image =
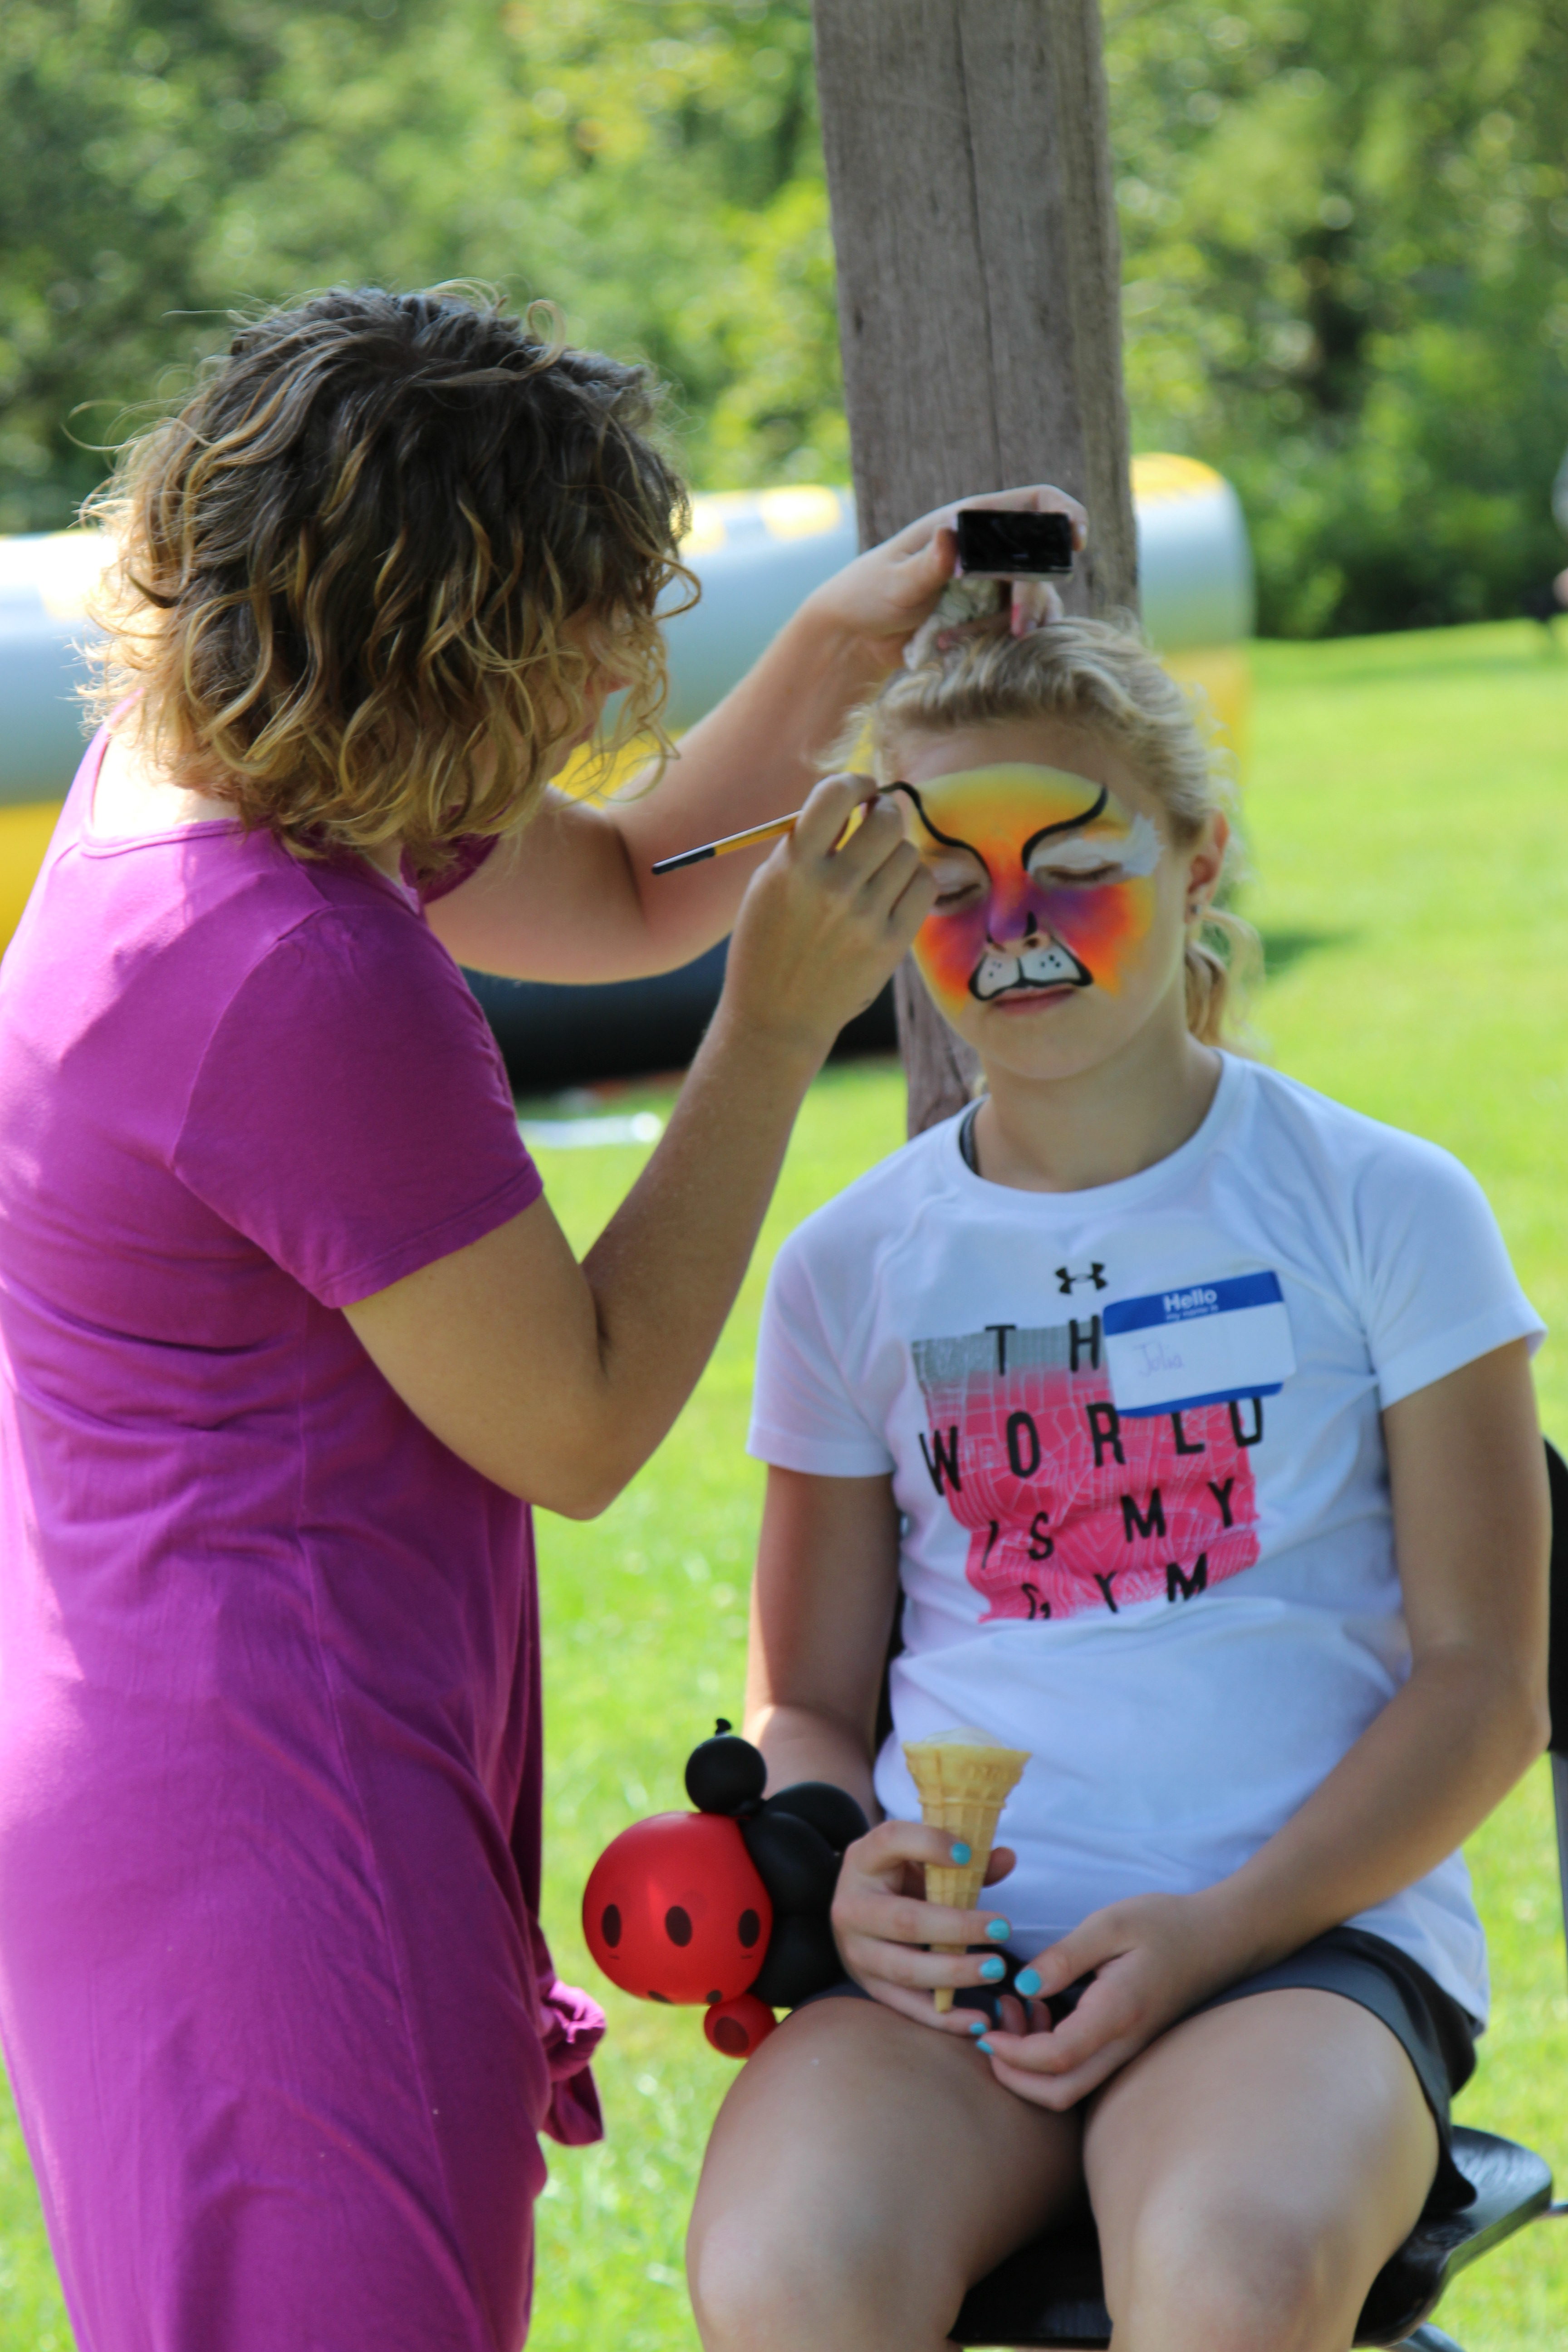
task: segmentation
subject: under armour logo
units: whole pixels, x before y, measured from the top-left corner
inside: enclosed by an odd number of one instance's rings
[[[1074,1274],[1066,1265],[1058,1266],[1056,1270],[1060,1294],[1070,1297],[1076,1283],[1089,1283],[1097,1292],[1108,1287],[1103,1263],[1096,1261],[1084,1272]]]

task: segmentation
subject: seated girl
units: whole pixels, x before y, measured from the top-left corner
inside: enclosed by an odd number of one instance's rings
[[[1086,2190],[1098,2225],[1117,2352],[1346,2352],[1367,2286],[1430,2202],[1468,2199],[1450,2155],[1448,2109],[1487,2011],[1486,1952],[1458,1848],[1544,1743],[1546,1488],[1527,1360],[1541,1333],[1479,1187],[1449,1156],[1225,1049],[1227,967],[1208,945],[1228,836],[1212,762],[1182,693],[1131,637],[1078,620],[1018,639],[986,626],[936,639],[872,709],[876,764],[940,890],[915,949],[927,988],[984,1071],[978,1103],[912,1141],[808,1221],[779,1255],[764,1319],[751,1448],[771,1466],[755,1594],[748,1725],[776,1784],[826,1778],[854,1792],[877,1825],[845,1858],[833,1918],[847,1979],[796,2011],[735,2079],[715,2127],[690,2231],[691,2291],[708,2352],[929,2352],[945,2341],[965,2288]],[[921,1866],[954,1858],[948,1838],[924,1826],[900,1744],[962,1725],[1030,1754],[991,1868],[996,1909],[961,1914],[921,1900]],[[890,1738],[872,1733],[894,1620]]]

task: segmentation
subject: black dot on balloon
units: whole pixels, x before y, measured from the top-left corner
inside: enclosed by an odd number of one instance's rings
[[[707,1993],[704,1998],[705,2006],[714,2006],[721,2002],[722,1996],[721,1990],[716,1989]]]
[[[650,1990],[647,1997],[651,2000],[666,2005],[672,2005],[668,1996],[661,1992]]]
[[[679,1947],[684,1947],[690,1943],[692,1937],[692,1923],[687,1911],[681,1906],[672,1906],[666,1911],[665,1927],[670,1940]]]
[[[748,2048],[749,2037],[745,2030],[736,2020],[720,2017],[714,2023],[712,2038],[716,2045],[722,2053],[733,2057],[742,2056]]]
[[[742,1947],[748,1949],[753,1948],[759,1939],[761,1932],[761,1923],[759,1914],[753,1909],[748,1908],[742,1913],[739,1922],[739,1937]]]
[[[618,1906],[610,1903],[604,1909],[601,1925],[604,1940],[612,1950],[618,1947],[622,1931],[622,1920]]]

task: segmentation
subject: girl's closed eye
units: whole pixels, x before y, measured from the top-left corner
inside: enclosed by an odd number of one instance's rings
[[[1046,863],[1036,861],[1029,867],[1031,879],[1045,888],[1095,887],[1127,879],[1127,868],[1117,861],[1100,861],[1092,866],[1065,865],[1059,862]]]
[[[936,904],[937,911],[951,911],[986,889],[988,879],[984,867],[975,856],[963,853],[949,853],[927,860],[927,870],[936,886],[938,895]]]
[[[1027,861],[1030,878],[1042,887],[1097,887],[1151,874],[1159,862],[1162,848],[1159,835],[1148,819],[1141,814],[1134,818],[1129,835],[1108,840],[1079,835],[1041,844]]]

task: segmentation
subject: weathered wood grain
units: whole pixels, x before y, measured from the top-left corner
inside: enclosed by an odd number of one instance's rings
[[[854,474],[863,541],[869,545],[943,500],[1029,481],[1050,480],[1081,499],[1090,512],[1090,544],[1063,597],[1070,611],[1136,610],[1136,554],[1120,339],[1120,270],[1098,0],[815,0],[817,74],[837,264],[839,314]],[[977,1065],[936,1013],[911,965],[897,988],[912,1135],[964,1100]]]

